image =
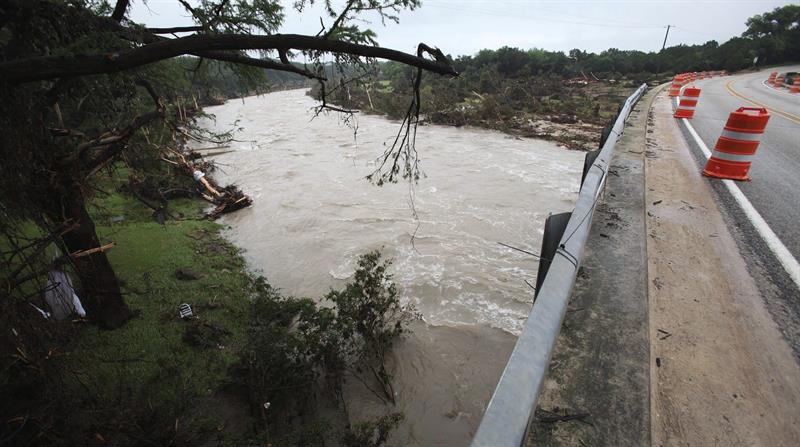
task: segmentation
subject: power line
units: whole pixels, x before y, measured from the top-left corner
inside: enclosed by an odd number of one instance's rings
[[[695,34],[709,36],[713,38],[717,37],[710,33],[688,29],[684,27],[680,27],[676,26],[673,25],[673,29],[675,29],[679,31],[692,33]]]
[[[592,23],[600,23],[612,25],[638,27],[643,26],[651,26],[654,28],[664,28],[660,25],[656,25],[637,23],[614,21],[599,18],[595,16],[588,16],[574,13],[573,11],[555,10],[541,7],[538,3],[532,3],[528,0],[521,0],[519,3],[529,6],[536,5],[535,7],[537,12],[542,11],[548,13],[559,15],[565,14],[569,16],[568,20],[575,18],[583,19],[593,21]],[[443,3],[463,9],[464,4],[476,3],[487,4],[494,6],[505,3],[516,3],[518,2],[506,0],[501,2],[480,0],[472,1],[466,1],[455,3],[441,0],[436,3]],[[563,2],[544,2],[547,3],[556,3],[560,4]],[[425,6],[431,6],[432,4],[426,3]],[[568,0],[562,3],[570,3]]]
[[[665,26],[649,25],[615,24],[607,22],[602,23],[568,20],[554,17],[542,16],[535,17],[522,14],[511,14],[482,9],[470,8],[468,12],[475,12],[480,14],[524,20],[539,21],[571,24],[587,26],[592,26],[610,28],[625,28],[648,29],[661,29]],[[425,6],[458,11],[464,11],[463,6],[459,7],[432,3]]]

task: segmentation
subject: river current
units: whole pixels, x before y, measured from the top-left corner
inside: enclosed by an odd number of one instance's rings
[[[424,319],[395,351],[397,404],[407,415],[394,443],[402,445],[465,445],[471,437],[532,304],[533,292],[524,280],[535,283],[537,261],[532,257],[501,246],[498,241],[537,252],[547,214],[571,210],[578,191],[583,155],[541,140],[515,138],[499,132],[468,128],[420,125],[416,142],[425,176],[413,188],[407,183],[373,186],[364,178],[375,169],[375,162],[396,135],[400,123],[379,116],[359,115],[349,126],[335,113],[315,117],[312,108],[317,104],[304,90],[292,90],[245,98],[205,109],[216,117],[204,126],[220,131],[238,128],[230,152],[214,157],[222,171],[216,174],[222,184],[235,183],[254,198],[254,205],[224,218],[229,239],[243,250],[250,267],[259,271],[285,294],[320,298],[332,287],[341,287],[352,275],[358,255],[375,248],[394,260],[393,277],[404,300],[413,303]],[[379,410],[366,394],[350,389],[351,407],[365,414]]]

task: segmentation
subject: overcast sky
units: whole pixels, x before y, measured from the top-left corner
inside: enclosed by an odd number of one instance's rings
[[[575,48],[596,52],[611,48],[651,51],[661,49],[667,24],[675,26],[670,31],[667,45],[702,43],[714,39],[721,43],[744,32],[746,18],[795,2],[783,1],[720,1],[686,0],[674,1],[631,0],[605,1],[583,0],[550,1],[518,0],[423,0],[421,9],[401,12],[399,24],[388,23],[384,28],[378,20],[368,24],[378,35],[378,41],[383,46],[413,53],[420,42],[439,47],[446,53],[454,55],[473,54],[484,47],[494,49],[504,46],[566,51]],[[152,26],[170,26],[192,24],[177,0],[132,0],[131,19]],[[308,9],[301,14],[291,9],[292,0],[285,2],[285,21],[282,33],[316,34],[320,29],[319,18],[324,15],[319,8]],[[325,23],[330,24],[332,20],[324,16]],[[333,0],[335,5],[346,2]]]

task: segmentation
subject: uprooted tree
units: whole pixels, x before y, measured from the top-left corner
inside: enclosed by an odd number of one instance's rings
[[[315,36],[277,33],[283,21],[283,8],[277,0],[177,0],[193,18],[194,26],[151,28],[132,22],[127,16],[131,0],[117,0],[113,7],[107,0],[7,0],[0,7],[0,165],[0,209],[3,231],[13,248],[45,247],[47,242],[57,242],[79,277],[89,318],[105,328],[118,328],[132,316],[120,292],[120,285],[98,237],[87,205],[102,175],[121,163],[137,173],[159,172],[158,163],[174,163],[184,172],[194,169],[182,154],[187,140],[205,138],[192,124],[192,116],[201,112],[196,105],[181,98],[170,70],[191,70],[194,76],[210,63],[228,65],[245,83],[262,76],[265,69],[292,73],[321,84],[319,113],[326,110],[353,113],[327,104],[324,82],[331,67],[356,67],[366,73],[377,58],[395,61],[417,68],[415,87],[404,123],[393,146],[382,156],[384,171],[377,173],[378,183],[416,177],[415,127],[419,116],[419,83],[423,70],[452,77],[458,74],[440,50],[420,43],[416,55],[377,46],[372,30],[360,28],[365,13],[383,20],[397,21],[398,11],[419,7],[419,0],[349,0],[339,9],[330,2],[320,2],[328,17],[320,19],[321,31]],[[5,291],[23,290],[24,283],[46,274],[48,267],[25,261],[3,277]],[[32,223],[39,228],[37,240],[20,245],[15,227]],[[297,0],[292,7],[302,12],[314,4],[315,0]],[[222,203],[234,209],[244,203],[236,196]],[[164,209],[152,207],[163,219]],[[30,296],[29,288],[17,295]]]

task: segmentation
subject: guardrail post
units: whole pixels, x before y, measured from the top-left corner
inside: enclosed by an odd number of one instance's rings
[[[594,163],[600,153],[600,149],[594,151],[590,151],[585,154],[584,164],[582,172],[581,181],[580,185],[583,186],[586,176],[589,170]],[[610,135],[610,126],[608,132]],[[605,134],[605,128],[604,131]]]
[[[550,214],[547,218],[544,225],[544,230],[540,253],[540,257],[536,281],[535,298],[538,297],[539,291],[546,276],[550,265],[556,253],[559,243],[562,238],[567,225],[572,213],[570,212],[555,214]]]

